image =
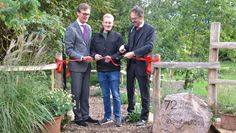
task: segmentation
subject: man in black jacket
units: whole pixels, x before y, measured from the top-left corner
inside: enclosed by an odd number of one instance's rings
[[[141,112],[140,121],[135,125],[139,126],[143,125],[147,122],[149,113],[150,97],[149,75],[146,73],[147,62],[143,61],[135,60],[135,56],[137,58],[142,58],[151,53],[153,47],[155,32],[154,33],[154,28],[148,24],[144,22],[144,10],[138,6],[134,6],[132,10],[131,11],[130,17],[131,19],[132,25],[129,31],[128,41],[128,45],[122,45],[119,50],[122,53],[127,52],[123,57],[128,58],[127,69],[127,87],[128,103],[128,107],[127,111],[129,116],[134,110],[135,104],[135,96],[134,98],[135,92],[135,78],[137,78],[140,90],[141,98],[142,111]]]
[[[121,102],[119,89],[120,79],[120,63],[119,58],[120,54],[119,51],[119,47],[124,43],[122,38],[120,34],[114,31],[112,31],[112,29],[114,18],[111,14],[105,14],[103,17],[102,28],[101,32],[96,34],[92,40],[91,45],[91,55],[95,58],[96,62],[96,65],[98,73],[98,78],[100,86],[102,90],[103,97],[104,109],[105,112],[104,117],[100,122],[101,125],[112,122],[112,113],[110,96],[110,92],[112,93],[113,101],[113,112],[115,119],[115,123],[117,127],[121,127]]]

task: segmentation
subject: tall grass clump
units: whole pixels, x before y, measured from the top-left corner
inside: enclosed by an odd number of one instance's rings
[[[36,33],[32,33],[26,36],[24,33],[19,35],[16,39],[11,40],[11,44],[6,51],[1,65],[5,66],[6,70],[1,69],[0,74],[0,133],[32,133],[40,131],[43,127],[44,122],[52,119],[52,115],[42,103],[40,103],[40,99],[43,97],[44,93],[48,91],[49,87],[49,82],[48,75],[44,72],[40,71],[36,72],[17,72],[11,69],[15,66],[19,66],[23,65],[25,66],[30,65],[45,64],[47,57],[48,47],[43,41],[47,35],[43,35]]]
[[[38,73],[32,74],[25,74],[21,72],[1,72],[0,77],[1,80],[0,85],[0,122],[1,120],[0,127],[0,133],[30,133],[34,132],[39,129],[42,128],[43,122],[52,119],[52,115],[48,111],[39,101],[42,93],[48,89],[48,84],[43,82],[37,78]]]

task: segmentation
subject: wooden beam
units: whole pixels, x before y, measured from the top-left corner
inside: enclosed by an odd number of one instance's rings
[[[32,66],[0,66],[0,71],[33,71],[48,70],[52,70],[57,68],[57,64],[55,63],[46,65]]]
[[[159,90],[161,90],[160,86],[161,82],[161,76],[160,78],[161,72],[161,68],[155,68],[153,74],[153,92],[154,112],[153,123],[152,132],[154,133],[158,133],[158,126],[161,126],[158,123],[158,116],[160,109],[161,103],[160,101],[161,97],[161,93],[160,95],[161,91]]]
[[[209,84],[213,84],[226,85],[236,85],[236,80],[225,80],[221,79],[217,79],[215,80],[211,80],[210,79]]]
[[[217,91],[216,84],[208,84],[208,105],[214,110],[214,114],[217,114]],[[210,44],[211,44],[221,42],[219,41],[220,37],[220,33],[221,25],[219,22],[213,22],[215,23],[211,23],[210,32]],[[218,61],[219,50],[216,48],[212,48],[211,45],[210,45],[209,52],[209,63],[219,62]],[[208,72],[208,82],[210,82],[212,80],[216,80],[218,77],[218,70],[216,69],[209,69]]]
[[[157,62],[152,64],[154,65],[152,66],[159,68],[179,68],[192,69],[196,68],[197,69],[218,69],[220,68],[220,64],[217,62],[207,63],[209,62]]]
[[[52,70],[52,74],[51,72],[52,76],[52,80],[51,78],[52,85],[52,89],[58,88],[62,89],[64,86],[62,85],[64,85],[63,81],[63,77],[62,73],[58,73],[58,71],[56,70]],[[62,55],[62,53],[56,53],[55,57],[56,57],[57,60],[63,60]],[[63,70],[63,64],[62,66],[62,72]]]
[[[232,49],[236,49],[236,42],[212,42],[210,46],[210,48],[215,48],[220,49],[218,48]]]

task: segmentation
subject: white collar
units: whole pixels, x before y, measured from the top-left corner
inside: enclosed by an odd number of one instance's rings
[[[84,25],[86,25],[86,23],[82,24],[79,20],[80,19],[76,19],[77,23],[81,26]]]
[[[138,26],[141,28],[144,26],[144,21],[141,23],[142,24]]]

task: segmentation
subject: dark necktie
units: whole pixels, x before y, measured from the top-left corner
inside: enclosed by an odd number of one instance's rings
[[[135,27],[136,31],[139,31],[141,28],[142,27]]]
[[[87,32],[86,25],[82,25],[83,29],[83,38],[85,43],[87,43],[87,36],[88,38]]]

